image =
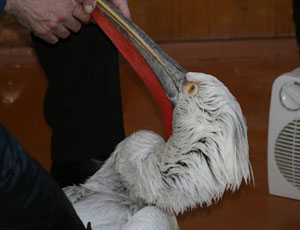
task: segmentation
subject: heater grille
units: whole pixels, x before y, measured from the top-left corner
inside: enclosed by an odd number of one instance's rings
[[[300,118],[291,122],[282,129],[277,138],[275,145],[275,159],[278,167],[280,171],[287,181],[300,190]]]

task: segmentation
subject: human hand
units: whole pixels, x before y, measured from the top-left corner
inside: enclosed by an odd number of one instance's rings
[[[120,10],[120,11],[125,17],[130,18],[130,12],[127,0],[111,0],[111,2],[116,8]],[[98,0],[76,0],[81,3],[83,3],[83,6],[85,13],[90,14],[94,11],[97,1]]]
[[[81,22],[85,23],[89,22],[90,18],[90,14],[85,13],[83,9],[81,4],[74,0],[7,0],[7,4],[4,10],[9,14],[13,15],[19,22],[21,24],[37,36],[52,44],[58,42],[59,38],[66,38],[70,35],[70,31],[77,32],[81,29]]]

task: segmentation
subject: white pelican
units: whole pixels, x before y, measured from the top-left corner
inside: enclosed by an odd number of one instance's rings
[[[166,142],[157,134],[151,131],[138,131],[122,141],[101,168],[81,186],[70,186],[63,189],[73,205],[77,213],[86,226],[90,221],[92,230],[130,230],[134,229],[149,230],[174,230],[178,229],[176,214],[204,204],[209,205],[219,200],[226,190],[234,191],[238,189],[242,181],[249,182],[251,175],[251,168],[249,160],[246,123],[239,105],[235,98],[223,84],[216,78],[208,74],[187,72],[166,54],[146,35],[134,24],[120,15],[106,0],[98,0],[98,11],[105,15],[137,49],[152,69],[165,91],[168,98],[174,107],[172,127],[172,134]]]

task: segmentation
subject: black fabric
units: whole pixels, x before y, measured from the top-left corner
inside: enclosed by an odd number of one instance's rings
[[[87,178],[91,177],[94,173],[100,169],[104,162],[100,161],[96,159],[87,159],[89,160],[70,162],[53,162],[50,172],[52,176],[62,188],[68,186],[77,185],[81,184],[85,182]]]
[[[84,26],[78,34],[72,34],[68,39],[60,41],[57,45],[50,45],[35,36],[32,37],[34,46],[41,65],[48,79],[48,89],[45,97],[44,108],[46,118],[53,131],[52,141],[51,145],[52,149],[52,157],[55,162],[81,161],[86,159],[95,158],[106,160],[115,147],[124,137],[119,77],[118,62],[118,55],[117,50],[106,36],[97,25],[92,23]]]
[[[33,230],[46,229],[50,230],[59,229],[69,229],[80,230],[85,229],[83,225],[69,201],[61,189],[44,168],[35,160],[25,152],[17,141],[1,123],[0,125],[0,230],[13,230]]]
[[[300,45],[300,1],[298,0],[293,0],[293,16],[295,24],[296,31],[296,35],[298,46],[299,49]],[[299,52],[300,54],[300,51]]]

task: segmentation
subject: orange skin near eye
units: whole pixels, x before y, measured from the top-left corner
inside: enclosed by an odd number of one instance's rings
[[[198,87],[196,83],[188,81],[189,82],[185,83],[184,87],[182,88],[184,88],[184,92],[190,95],[193,95],[197,93],[198,89]]]

